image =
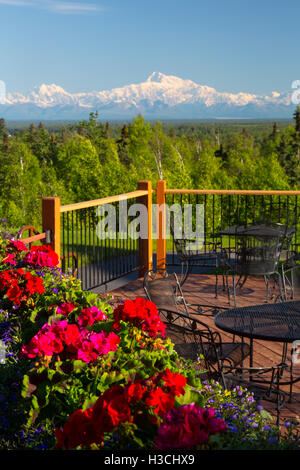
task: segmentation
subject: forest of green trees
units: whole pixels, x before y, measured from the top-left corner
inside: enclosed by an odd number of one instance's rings
[[[91,113],[89,120],[68,124],[52,129],[41,123],[11,131],[4,119],[0,119],[0,218],[8,218],[10,226],[19,228],[28,223],[39,226],[41,214],[41,197],[46,196],[59,196],[63,204],[99,198],[135,190],[139,180],[151,180],[154,186],[158,179],[165,179],[169,188],[212,189],[275,189],[279,190],[300,189],[300,108],[297,108],[289,123],[222,123],[214,122],[204,123],[148,122],[141,115],[127,123],[102,123],[96,113]]]

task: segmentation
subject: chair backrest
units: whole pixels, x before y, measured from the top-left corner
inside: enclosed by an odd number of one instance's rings
[[[189,257],[190,253],[190,252],[187,248],[188,243],[189,241],[181,237],[181,238],[178,237],[176,231],[174,227],[174,221],[172,217],[170,217],[170,230],[178,257],[180,261],[184,260]]]
[[[154,303],[158,309],[168,309],[176,311],[182,311],[188,315],[188,309],[176,273],[168,273],[166,270],[160,269],[158,270],[149,270],[144,277],[143,286],[148,299]]]
[[[282,250],[289,252],[295,234],[297,229],[298,217],[299,217],[298,213],[299,211],[297,201],[292,202],[288,200],[283,201],[279,200],[277,201],[271,201],[263,204],[260,215],[260,223],[263,223],[278,229],[283,235],[283,241]]]
[[[193,318],[185,313],[178,312],[174,314],[170,313],[165,320],[167,336],[172,340],[175,350],[181,358],[192,362],[194,367],[203,373],[202,378],[217,378],[223,380],[222,375],[222,370],[221,361],[219,355],[222,349],[220,336],[213,333],[209,326],[198,319]],[[215,337],[220,339],[215,343]]]
[[[279,232],[271,236],[263,234],[263,227],[261,235],[257,234],[238,236],[237,234],[236,269],[238,273],[246,275],[270,275],[276,273],[278,268],[284,237],[281,236]]]
[[[299,210],[296,201],[292,202],[288,200],[284,201],[282,200],[274,201],[272,200],[265,203],[263,202],[260,212],[260,218],[259,223],[265,223],[275,225],[294,227],[297,225],[298,214]]]

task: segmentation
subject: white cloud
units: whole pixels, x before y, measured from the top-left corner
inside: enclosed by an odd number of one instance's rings
[[[32,2],[23,0],[0,0],[0,5],[15,6],[35,6],[36,4]]]
[[[45,8],[53,12],[69,14],[89,12],[96,12],[101,10],[101,7],[99,5],[92,3],[75,2],[59,1],[46,1],[44,7]]]
[[[100,5],[95,3],[77,2],[62,1],[48,0],[41,0],[39,1],[35,0],[31,1],[23,0],[0,0],[0,5],[12,6],[29,7],[34,7],[40,9],[44,9],[52,12],[64,14],[76,14],[92,12],[98,12],[103,10]]]
[[[54,11],[67,13],[70,12],[75,12],[94,11],[98,11],[101,9],[98,5],[94,4],[81,3],[69,2],[50,2],[48,6],[48,8]]]

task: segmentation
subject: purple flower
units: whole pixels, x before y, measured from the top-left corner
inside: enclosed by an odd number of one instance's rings
[[[277,439],[275,437],[271,437],[268,439],[270,443],[277,443]]]

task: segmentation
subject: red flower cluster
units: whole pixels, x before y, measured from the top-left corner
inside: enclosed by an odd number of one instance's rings
[[[75,309],[78,308],[73,303],[69,303],[65,302],[60,305],[55,305],[56,309],[56,314],[58,315],[62,315],[66,317]],[[48,308],[52,308],[54,306],[52,306]]]
[[[164,415],[163,422],[159,428],[157,437],[155,439],[157,450],[184,449],[201,448],[209,443],[210,435],[221,433],[226,430],[226,423],[221,419],[215,417],[215,410],[212,408],[203,408],[194,404],[183,405],[177,409],[173,409]]]
[[[59,262],[59,258],[55,251],[54,251],[50,245],[44,245],[40,246],[32,246],[29,252],[24,255],[23,262],[29,265],[38,266],[42,267],[43,266],[49,267],[56,266]]]
[[[112,332],[107,335],[103,332],[98,333],[90,332],[84,329],[79,329],[76,324],[70,324],[65,320],[51,324],[45,324],[31,340],[28,346],[22,346],[22,353],[23,357],[34,358],[38,356],[51,358],[55,354],[62,354],[65,359],[79,359],[87,363],[97,360],[100,355],[104,355],[117,349],[120,339],[116,334]]]
[[[107,319],[107,315],[102,312],[97,306],[86,307],[86,308],[82,309],[77,318],[77,321],[80,327],[82,328],[93,325],[96,321],[103,321]],[[56,314],[61,315],[67,318],[73,310],[79,308],[71,302],[69,303],[65,302],[60,305],[54,305],[48,308],[56,307]]]
[[[159,333],[165,338],[165,330],[166,328],[164,324],[161,320],[156,306],[153,302],[146,300],[138,296],[134,301],[130,300],[126,300],[123,304],[118,306],[114,311],[114,328],[118,330],[120,327],[120,320],[130,323],[140,328],[144,331],[151,337],[156,337]]]
[[[2,261],[5,263],[10,264],[14,266],[17,264],[17,261],[22,261],[21,262],[31,266],[48,267],[52,267],[58,265],[59,261],[59,257],[50,245],[32,246],[29,251],[26,245],[21,241],[16,240],[11,240],[8,244],[6,249],[5,256]]]
[[[100,310],[95,306],[91,306],[93,307],[84,308],[79,315],[77,319],[78,324],[82,327],[90,326],[94,324],[97,321],[102,321],[108,318],[107,317],[101,310]]]
[[[33,275],[28,271],[24,271],[24,270],[20,268],[15,270],[11,269],[0,273],[0,291],[6,291],[7,296],[11,302],[13,302],[16,306],[20,306],[21,302],[27,300],[31,296],[37,293],[41,295],[44,291],[43,281],[40,277]]]
[[[17,252],[28,251],[28,249],[27,247],[22,241],[18,240],[10,240],[7,246],[8,250],[11,249]]]
[[[124,386],[116,385],[105,391],[98,399],[93,407],[85,411],[79,410],[73,413],[62,429],[56,429],[57,448],[71,449],[80,446],[89,446],[93,444],[101,444],[103,440],[105,432],[110,432],[117,428],[118,425],[125,422],[135,422],[140,419],[147,409],[152,409],[158,416],[162,416],[173,408],[175,403],[175,395],[179,395],[184,394],[184,387],[186,383],[185,377],[176,373],[172,373],[168,368],[165,372],[149,379],[145,380],[137,380]],[[157,424],[157,418],[153,421]]]
[[[99,444],[103,441],[103,435],[95,429],[93,418],[93,412],[92,407],[84,411],[80,410],[75,411],[64,425],[62,430],[57,427],[55,431],[57,442],[56,449],[74,449],[79,445],[87,447],[94,443]]]
[[[20,241],[16,240],[10,240],[6,248],[5,256],[2,260],[3,263],[9,264],[13,266],[16,266],[17,262],[17,258],[19,258],[21,253],[24,251],[24,252],[28,251],[28,249],[24,243]]]
[[[6,254],[5,258],[2,259],[2,262],[14,266],[18,263],[17,262],[15,258],[16,258],[16,255],[11,253],[7,253],[6,251],[5,256]]]

